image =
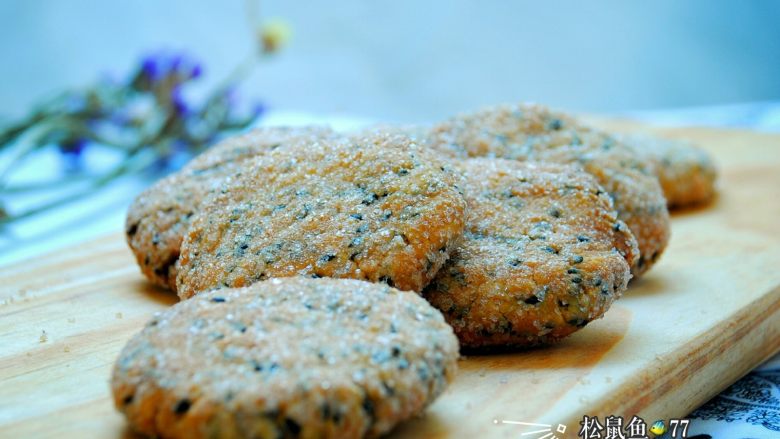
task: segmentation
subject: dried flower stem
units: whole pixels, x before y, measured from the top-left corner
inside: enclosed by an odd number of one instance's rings
[[[6,224],[41,213],[91,194],[124,175],[155,169],[170,169],[174,157],[192,157],[225,132],[246,127],[261,113],[263,107],[257,106],[248,114],[241,114],[235,107],[235,86],[252,73],[258,61],[274,54],[285,44],[290,30],[284,22],[273,22],[264,28],[257,24],[258,5],[256,1],[248,0],[247,15],[254,30],[254,48],[247,58],[237,65],[209,94],[204,104],[193,106],[185,101],[182,87],[201,76],[202,66],[184,54],[159,53],[146,57],[124,83],[110,82],[99,83],[82,91],[67,91],[56,95],[31,111],[27,117],[0,130],[0,153],[7,154],[7,160],[0,171],[0,196],[57,188],[73,188],[74,192],[52,201],[18,212],[9,212],[0,200],[0,224]],[[71,170],[58,178],[12,185],[8,182],[25,158],[38,151],[57,147]],[[82,150],[97,145],[119,151],[123,155],[120,163],[103,172],[93,172],[83,169],[80,162]]]

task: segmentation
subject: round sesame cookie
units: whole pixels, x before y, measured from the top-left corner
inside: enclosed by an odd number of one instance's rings
[[[313,143],[320,139],[338,136],[333,130],[326,126],[313,125],[300,127],[267,127],[255,129],[240,135],[226,139],[194,158],[184,167],[184,171],[204,171],[215,167],[219,167],[255,156],[259,154],[263,154],[275,149],[298,143]]]
[[[430,281],[447,258],[451,247],[461,235],[465,224],[465,201],[457,185],[457,175],[440,163],[436,157],[403,136],[376,134],[371,136],[336,139],[280,149],[254,159],[244,170],[205,203],[204,207],[194,218],[183,242],[177,283],[179,296],[185,299],[201,291],[219,287],[241,287],[266,278],[299,275],[318,277],[352,278],[383,282],[401,289],[419,291]]]
[[[715,194],[715,183],[717,176],[717,171],[712,159],[707,152],[686,141],[667,139],[646,135],[622,135],[618,138],[624,143],[634,148],[637,153],[653,164],[668,204],[669,208],[682,208],[706,203],[712,200]]]
[[[643,273],[653,265],[666,247],[670,236],[669,216],[664,196],[652,166],[648,164],[629,147],[623,144],[607,133],[581,125],[568,116],[537,105],[503,105],[456,117],[433,127],[427,141],[431,146],[453,157],[492,157],[528,161],[539,161],[577,165],[595,177],[612,198],[619,217],[632,231],[638,243],[640,256],[631,268],[635,276]]]
[[[316,139],[333,135],[329,129],[317,127],[291,128],[280,127],[259,129],[223,141],[196,157],[180,171],[161,180],[138,196],[128,211],[125,228],[127,241],[144,275],[155,284],[175,290],[181,241],[192,216],[199,208],[208,193],[219,188],[226,179],[240,171],[243,161],[250,157],[265,153],[281,146],[299,142],[312,142]]]
[[[601,189],[593,177],[570,165],[547,164],[497,159],[476,158],[462,160],[458,166],[465,174],[464,191],[469,207],[466,231],[463,240],[454,250],[450,259],[423,293],[424,297],[442,312],[465,348],[522,347],[548,343],[569,335],[603,314],[625,289],[630,278],[630,266],[638,256],[636,241],[626,225],[617,217],[610,199]]]
[[[386,285],[346,279],[311,279],[299,278],[276,278],[241,289],[214,290],[178,304],[156,316],[123,349],[113,369],[111,384],[115,406],[126,416],[133,429],[150,436],[170,438],[232,437],[261,438],[301,437],[354,438],[381,435],[400,422],[418,414],[441,393],[457,372],[458,342],[440,313],[415,293],[399,291]]]

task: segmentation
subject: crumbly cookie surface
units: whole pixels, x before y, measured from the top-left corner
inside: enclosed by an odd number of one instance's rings
[[[625,222],[636,237],[641,254],[632,268],[634,275],[641,275],[656,262],[668,243],[670,232],[668,211],[663,193],[651,166],[646,163],[632,150],[607,133],[584,126],[564,114],[551,111],[539,105],[503,105],[459,116],[434,126],[426,138],[429,145],[453,157],[491,157],[529,161],[575,164],[594,176],[613,199],[619,218]]]
[[[630,275],[630,266],[638,256],[635,239],[624,223],[617,218],[610,199],[591,176],[572,166],[564,165],[525,163],[510,160],[478,158],[461,160],[457,166],[464,172],[464,191],[469,207],[466,232],[463,239],[432,283],[423,292],[424,297],[443,313],[465,348],[480,348],[539,345],[563,338],[601,316],[626,288]]]
[[[227,437],[275,438],[282,437],[316,437],[355,438],[383,434],[400,422],[420,413],[454,378],[459,343],[439,312],[415,293],[396,290],[385,285],[345,279],[308,279],[299,277],[267,280],[242,289],[215,290],[179,303],[154,317],[123,349],[114,367],[111,384],[115,405],[125,415],[133,428],[147,435],[172,438]]]
[[[181,241],[192,217],[208,194],[221,186],[224,181],[241,170],[242,162],[249,158],[298,142],[312,142],[318,139],[334,135],[328,128],[316,127],[290,128],[279,127],[259,129],[228,139],[214,146],[195,158],[180,171],[161,180],[138,196],[128,211],[125,228],[127,241],[144,275],[155,284],[175,290]]]
[[[183,243],[177,282],[179,296],[185,299],[201,291],[222,287],[241,287],[267,278],[300,275],[318,277],[351,278],[387,283],[400,289],[419,291],[430,281],[447,258],[451,247],[462,234],[465,223],[465,202],[458,186],[458,176],[433,155],[404,136],[376,134],[323,141],[281,149],[256,158],[209,200],[193,220]]]
[[[704,204],[712,200],[716,192],[715,183],[717,176],[717,171],[712,159],[707,152],[686,141],[666,139],[645,135],[621,135],[620,140],[635,149],[637,153],[648,161],[654,164],[655,170],[668,204],[669,208],[682,208],[690,206]]]

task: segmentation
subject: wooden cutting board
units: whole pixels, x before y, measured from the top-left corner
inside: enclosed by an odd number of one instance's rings
[[[582,415],[622,415],[627,419],[636,413],[648,422],[684,416],[780,349],[780,135],[701,129],[654,130],[667,136],[691,138],[712,152],[721,170],[720,197],[708,208],[673,215],[673,239],[661,262],[645,277],[631,285],[629,291],[605,316],[556,346],[519,353],[469,357],[461,360],[459,376],[447,392],[428,409],[426,415],[407,423],[393,433],[399,437],[516,437],[545,427],[504,423],[505,420],[550,425],[555,437],[576,437]],[[175,303],[174,296],[143,281],[120,232],[100,239],[0,269],[0,436],[19,438],[46,437],[132,437],[120,415],[111,406],[108,384],[110,368],[121,347],[154,313]],[[632,131],[650,129],[629,122],[599,121],[614,129]],[[548,433],[542,432],[522,436],[535,439]],[[567,426],[564,433],[556,432],[559,424]]]

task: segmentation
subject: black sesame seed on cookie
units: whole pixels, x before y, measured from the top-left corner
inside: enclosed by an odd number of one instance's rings
[[[400,422],[418,414],[441,393],[455,375],[459,343],[440,313],[415,293],[400,291],[385,285],[345,279],[309,279],[300,277],[271,279],[242,289],[226,289],[200,294],[161,313],[126,345],[115,364],[111,383],[115,404],[136,431],[152,436],[197,438],[213,436],[271,438],[297,436],[309,437],[355,438],[383,434]]]
[[[614,231],[616,214],[610,200],[591,176],[571,166],[527,163],[498,159],[464,159],[455,166],[464,172],[464,192],[469,205],[466,233],[449,260],[422,295],[441,311],[465,348],[529,346],[551,342],[567,336],[604,313],[625,288],[630,277],[629,266],[637,257],[636,241],[626,227]]]
[[[645,158],[615,137],[603,131],[583,125],[573,118],[538,105],[502,105],[455,117],[428,129],[427,135],[419,135],[420,129],[412,130],[416,136],[433,148],[453,157],[492,157],[516,160],[570,164],[579,167],[594,177],[613,199],[618,216],[630,229],[636,238],[641,255],[632,266],[634,276],[641,275],[655,263],[667,245],[670,234],[669,216],[663,192],[653,167]]]
[[[129,209],[126,221],[126,236],[128,244],[135,255],[142,272],[151,282],[175,291],[181,242],[193,215],[199,211],[204,200],[210,192],[218,189],[226,181],[242,172],[244,160],[296,143],[311,143],[334,134],[331,130],[321,127],[307,127],[297,128],[275,127],[259,129],[220,142],[195,158],[180,171],[163,179],[139,195]]]
[[[351,278],[382,282],[400,289],[419,291],[431,280],[448,256],[448,250],[462,234],[465,222],[465,201],[459,190],[457,174],[441,165],[439,159],[404,136],[377,134],[371,136],[347,137],[280,149],[253,159],[243,172],[211,197],[193,219],[183,242],[177,281],[179,297],[187,298],[199,292],[220,287],[241,287],[266,278],[300,275],[318,277]]]

